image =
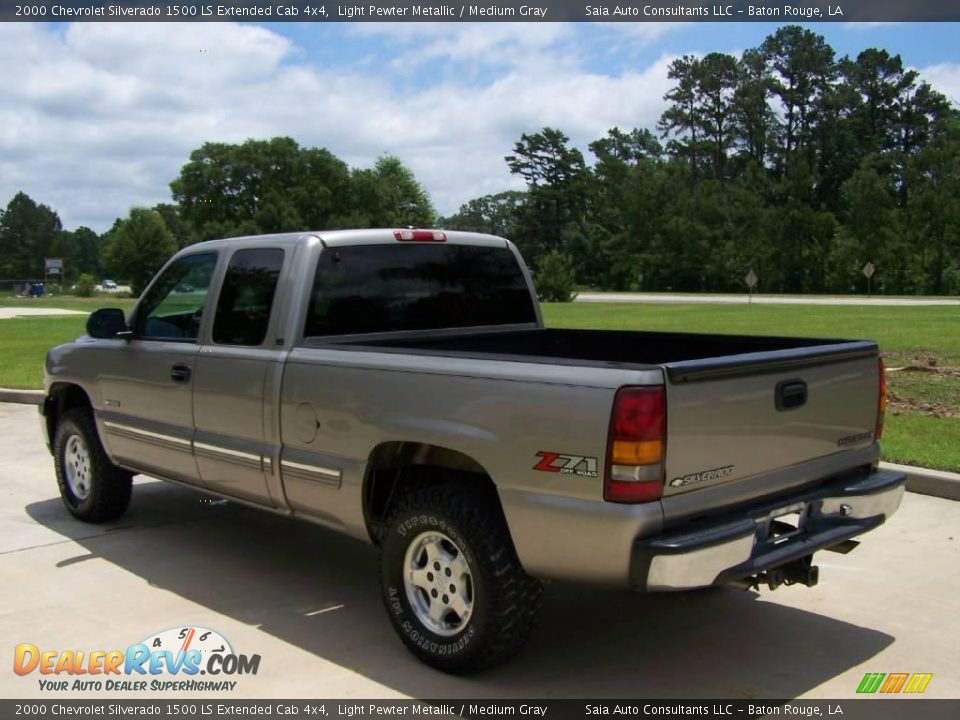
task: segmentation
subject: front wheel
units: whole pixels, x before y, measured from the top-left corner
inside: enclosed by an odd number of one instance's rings
[[[452,484],[421,489],[406,496],[392,513],[381,549],[381,583],[387,610],[396,631],[410,651],[428,665],[450,673],[474,672],[502,662],[518,651],[529,635],[539,603],[541,585],[524,572],[513,548],[502,512],[490,494],[466,489]]]
[[[113,465],[108,458],[99,438],[92,412],[89,408],[78,408],[65,413],[58,423],[54,438],[53,448],[57,481],[62,499],[68,510],[79,519],[92,523],[100,523],[115,519],[124,514],[130,502],[132,482],[132,474]]]

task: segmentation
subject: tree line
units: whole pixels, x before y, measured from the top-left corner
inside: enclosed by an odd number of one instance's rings
[[[352,168],[325,149],[301,147],[291,138],[280,137],[267,140],[249,140],[240,144],[207,143],[191,153],[188,161],[170,185],[173,202],[134,208],[102,235],[84,226],[72,231],[64,230],[56,211],[19,192],[0,214],[0,280],[35,280],[42,276],[44,257],[63,258],[68,283],[85,274],[98,278],[111,275],[128,282],[137,295],[160,266],[180,248],[203,240],[242,235],[343,227],[387,227],[411,225],[432,226],[437,218],[431,201],[410,170],[392,155],[379,158],[372,168]]]
[[[511,172],[525,180],[526,190],[485,196],[467,202],[445,223],[451,227],[502,234],[517,241],[532,267],[572,273],[579,285],[618,290],[744,291],[744,277],[752,268],[767,292],[866,292],[867,280],[861,270],[869,261],[877,267],[872,288],[902,294],[960,293],[960,117],[949,101],[903,65],[900,57],[878,49],[863,50],[856,58],[838,57],[821,35],[796,26],[785,26],[739,57],[721,53],[677,58],[669,67],[668,105],[655,129],[613,130],[589,145],[590,165],[559,128],[522,135],[506,161]]]
[[[667,106],[655,128],[612,129],[589,145],[590,163],[562,130],[548,127],[522,135],[504,162],[527,188],[471,199],[451,217],[438,218],[429,198],[411,171],[396,157],[383,156],[370,168],[351,168],[326,149],[303,147],[284,137],[233,144],[207,143],[194,151],[170,185],[172,202],[132,210],[101,235],[86,227],[65,231],[55,211],[19,192],[0,215],[0,279],[37,279],[45,257],[64,257],[67,276],[108,274],[130,282],[137,293],[165,260],[179,248],[201,240],[247,234],[345,227],[435,226],[494,233],[516,241],[535,273],[542,295],[564,299],[574,285],[616,290],[743,291],[743,277],[753,269],[764,292],[865,292],[868,282],[861,270],[868,261],[876,266],[873,289],[890,294],[960,294],[960,113],[895,55],[873,48],[840,59],[822,36],[797,26],[785,26],[738,57],[721,53],[677,58],[670,66]]]

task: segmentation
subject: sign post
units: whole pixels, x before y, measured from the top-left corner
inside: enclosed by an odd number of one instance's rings
[[[871,262],[867,262],[863,268],[862,271],[868,281],[868,298],[872,293],[872,277],[874,274],[876,269],[874,264]]]
[[[63,279],[63,260],[60,258],[48,258],[44,257],[44,283],[46,286],[48,276],[53,275],[57,277],[58,282],[62,287]]]
[[[748,286],[750,295],[749,296],[748,304],[752,304],[752,295],[754,288],[757,284],[758,278],[756,274],[753,269],[750,269],[744,280]]]

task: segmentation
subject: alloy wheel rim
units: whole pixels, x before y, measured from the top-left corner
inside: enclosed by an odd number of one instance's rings
[[[63,463],[68,487],[75,498],[81,501],[89,496],[91,481],[91,466],[89,449],[81,436],[74,434],[69,437],[65,445]]]
[[[461,548],[444,533],[437,531],[428,531],[420,534],[410,543],[405,554],[403,569],[403,577],[407,599],[419,621],[432,632],[440,636],[449,637],[460,633],[467,625],[473,613],[475,594],[472,573]]]

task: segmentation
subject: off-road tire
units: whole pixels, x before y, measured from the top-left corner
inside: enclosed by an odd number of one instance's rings
[[[396,631],[409,650],[425,664],[448,673],[461,674],[475,672],[504,662],[521,648],[530,633],[540,604],[542,585],[526,574],[517,558],[502,511],[493,490],[477,490],[451,483],[413,490],[401,499],[389,517],[381,548],[380,572],[382,593],[388,614]],[[470,571],[472,594],[471,612],[466,622],[451,635],[439,635],[423,621],[411,605],[404,579],[407,552],[424,533],[441,533],[456,545]]]
[[[116,519],[125,513],[130,501],[132,485],[132,473],[112,465],[100,441],[91,408],[76,408],[65,413],[58,422],[54,436],[53,449],[57,481],[62,500],[69,511],[80,520],[91,523],[101,523]],[[86,448],[86,457],[82,471],[85,492],[72,488],[68,478],[68,472],[77,473],[78,468],[68,469],[68,451],[74,438]]]

